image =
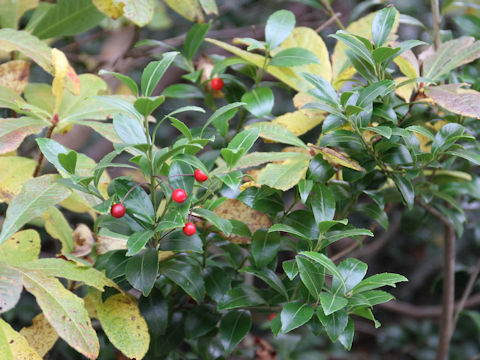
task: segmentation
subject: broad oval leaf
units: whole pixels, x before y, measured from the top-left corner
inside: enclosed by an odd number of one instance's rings
[[[221,342],[227,354],[230,354],[240,342],[248,333],[250,330],[252,322],[250,312],[243,310],[235,310],[227,313],[221,320],[219,329]]]
[[[274,13],[268,18],[267,23],[265,29],[265,38],[268,45],[273,49],[280,45],[290,34],[294,28],[295,24],[295,15],[291,11],[285,10],[279,10]]]
[[[28,343],[24,336],[15,331],[7,322],[0,318],[0,352],[2,355],[2,359],[7,360],[40,360],[42,359],[39,355]]]
[[[244,107],[251,113],[255,116],[260,118],[265,115],[268,115],[271,111],[274,105],[274,97],[273,93],[271,89],[266,87],[259,87],[253,89],[242,96],[241,100],[244,104],[245,102]]]
[[[99,319],[103,329],[111,343],[129,358],[142,359],[148,350],[150,341],[147,324],[140,312],[136,301],[127,295],[117,294],[110,297],[104,302],[100,302],[97,306],[98,319]]]
[[[281,330],[284,334],[301,326],[306,323],[310,320],[314,313],[314,309],[307,304],[299,302],[291,302],[286,304],[282,310],[280,315],[281,323]]]

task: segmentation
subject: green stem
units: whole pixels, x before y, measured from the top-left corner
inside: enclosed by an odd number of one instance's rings
[[[270,53],[268,49],[266,49],[265,53],[264,62],[262,66],[261,70],[255,80],[255,83],[257,86],[262,79],[268,66],[268,64],[270,60]]]
[[[153,144],[149,129],[148,117],[145,115],[144,120],[145,133],[147,140],[148,150],[147,159],[150,165],[150,195],[155,214],[155,226],[157,222],[156,213],[157,206],[156,201],[156,178],[154,173]]]
[[[336,14],[331,5],[329,0],[321,0],[321,3],[325,8],[329,16],[335,19],[335,22],[340,29],[344,30],[345,28],[341,21],[340,20],[335,14]]]

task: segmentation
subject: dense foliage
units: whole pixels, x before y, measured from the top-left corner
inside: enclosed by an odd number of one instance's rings
[[[461,33],[440,31],[439,3],[431,2],[434,29],[380,1],[361,1],[351,14],[355,20],[345,27],[329,1],[300,1],[303,7],[322,15],[325,22],[318,30],[300,24],[293,11],[282,9],[268,13],[263,33],[222,41],[214,29],[219,10],[214,0],[163,0],[166,5],[195,24],[175,42],[135,38],[142,26],[169,27],[165,4],[148,0],[59,0],[55,2],[16,0],[0,2],[0,48],[4,62],[0,67],[0,162],[0,201],[5,211],[0,236],[0,352],[5,359],[77,358],[112,359],[121,356],[132,359],[315,359],[358,351],[369,344],[362,333],[383,337],[367,352],[370,360],[393,354],[418,359],[466,359],[480,352],[479,342],[466,335],[475,323],[480,329],[480,313],[466,308],[480,305],[474,292],[480,265],[474,254],[479,242],[466,243],[479,232],[475,215],[480,200],[478,126],[480,97],[478,77],[480,18],[466,5],[446,0],[441,10],[445,17],[452,13]],[[112,40],[113,60],[88,65],[90,54],[70,51],[107,33],[133,30],[130,41]],[[388,329],[382,333],[375,315],[383,309],[416,318],[437,317],[439,326],[402,324],[393,327],[384,314]],[[422,304],[431,292],[442,304],[431,308],[393,301],[396,288],[423,287]],[[80,151],[74,140],[80,126],[96,132],[95,141],[108,143],[107,151]],[[417,262],[426,263],[443,251],[443,273],[408,276]],[[423,41],[398,35],[402,25],[421,29]],[[384,262],[372,259],[389,242],[390,252]],[[126,59],[138,58],[145,61],[130,74]],[[406,235],[404,242],[390,241],[400,230]],[[201,45],[210,50],[209,56],[200,52]],[[177,71],[175,82],[165,80]],[[456,251],[466,256],[456,262]]]

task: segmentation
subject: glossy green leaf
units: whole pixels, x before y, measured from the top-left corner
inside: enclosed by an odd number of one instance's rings
[[[138,120],[127,115],[120,113],[114,114],[113,123],[114,129],[118,136],[125,144],[132,145],[146,144],[147,140],[144,127]]]
[[[185,56],[187,60],[191,61],[195,55],[203,41],[210,27],[211,23],[203,23],[205,24],[195,23],[188,32],[184,44],[184,50]]]
[[[149,240],[153,237],[154,231],[150,230],[144,230],[142,231],[133,233],[128,239],[127,244],[128,251],[127,252],[127,256],[135,255],[136,254],[141,251]]]
[[[329,315],[325,315],[324,311],[323,311],[322,307],[317,307],[317,316],[322,324],[325,328],[326,332],[332,342],[336,342],[341,334],[343,333],[347,325],[348,321],[348,315],[346,309],[342,309],[333,313]]]
[[[342,309],[348,304],[348,300],[345,298],[337,295],[324,292],[323,291],[320,295],[320,301],[324,312],[327,316],[338,311]]]
[[[151,96],[157,85],[170,65],[178,54],[178,52],[168,52],[163,54],[162,60],[150,62],[145,69],[142,75],[141,83],[141,87],[143,96]]]
[[[296,261],[301,280],[315,300],[319,300],[321,292],[323,287],[324,281],[324,274],[323,270],[319,264],[315,263],[308,259],[304,257],[300,256],[296,256]]]
[[[380,46],[384,45],[388,38],[394,26],[395,20],[397,16],[398,12],[393,6],[391,7],[387,7],[377,12],[374,18],[372,25],[372,36],[375,47],[379,48]]]
[[[297,47],[290,47],[292,48],[287,48],[275,54],[269,64],[273,66],[286,67],[292,67],[306,65],[310,64],[319,63],[319,61],[315,54],[308,50],[303,48]]]
[[[319,183],[314,186],[312,193],[310,197],[310,205],[312,209],[315,219],[319,223],[325,221],[333,220],[335,214],[336,206],[335,199],[330,189],[322,183]]]
[[[308,305],[300,302],[291,302],[286,304],[282,310],[280,315],[282,327],[281,328],[281,332],[285,333],[289,332],[305,324],[310,320],[314,313],[314,309]]]
[[[225,294],[221,300],[218,305],[218,310],[226,310],[231,309],[251,306],[255,306],[265,304],[265,300],[256,292],[255,288],[251,287],[247,285],[243,285],[234,288],[230,290]]]
[[[215,328],[217,324],[220,319],[220,313],[212,312],[211,308],[203,305],[200,305],[187,313],[185,320],[185,334],[187,338],[197,338],[205,335]]]
[[[99,71],[99,75],[112,75],[114,76],[121,81],[130,89],[135,96],[139,96],[139,91],[138,87],[136,83],[133,79],[126,75],[116,72],[114,72],[103,69]]]
[[[135,109],[145,117],[147,117],[153,113],[165,100],[165,96],[157,96],[153,97],[143,97],[137,98],[134,104]]]
[[[218,303],[227,292],[229,290],[231,281],[230,277],[226,276],[224,270],[218,267],[209,267],[206,273],[205,280],[205,288],[208,295],[214,300]]]
[[[163,89],[162,95],[168,98],[178,98],[182,99],[187,98],[203,98],[204,96],[201,90],[197,87],[193,85],[187,84],[175,84],[168,86],[164,91]]]
[[[260,270],[258,270],[251,266],[239,270],[242,272],[246,272],[254,275],[265,282],[267,284],[273,289],[282,295],[286,299],[288,298],[288,294],[284,285],[277,275],[273,271],[266,267]]]
[[[133,256],[126,262],[125,269],[126,278],[131,285],[142,292],[144,296],[148,296],[153,287],[155,281],[157,277],[158,267],[159,262],[157,249],[149,248]]]
[[[296,259],[290,259],[292,260],[287,260],[282,262],[282,267],[285,273],[290,280],[292,280],[296,277],[299,272],[299,270]]]
[[[167,327],[168,321],[168,315],[169,313],[168,308],[169,306],[167,301],[164,297],[161,291],[154,287],[148,297],[140,297],[138,303],[139,309],[146,321],[148,325],[148,330],[155,334],[159,335],[163,335]]]
[[[364,277],[367,271],[368,266],[364,263],[357,259],[349,258],[344,260],[337,265],[337,268],[342,275],[345,285],[345,289],[346,293],[352,290]],[[332,289],[335,291],[343,291],[343,285],[341,281],[334,276],[332,280]]]
[[[218,216],[214,213],[213,212],[203,208],[195,208],[194,212],[205,219],[211,223],[221,231],[227,236],[231,235],[232,227],[231,223],[227,220]]]
[[[196,266],[194,266],[186,262],[176,260],[174,261],[162,262],[160,269],[160,273],[164,275],[179,286],[198,303],[203,302],[205,291],[204,281],[200,269]]]
[[[342,334],[338,337],[338,341],[343,345],[346,350],[350,351],[353,342],[354,332],[354,324],[353,320],[349,316],[347,325],[345,329]]]
[[[258,87],[244,94],[241,99],[242,102],[245,103],[244,106],[247,110],[255,116],[261,118],[262,116],[270,114],[274,105],[274,97],[273,93],[271,89],[266,87]]]
[[[47,11],[35,25],[33,29],[32,34],[36,36],[40,39],[44,39],[61,36],[74,35],[85,31],[99,24],[104,17],[104,15],[96,9],[91,0],[58,0],[53,6],[49,7]]]
[[[305,251],[300,253],[300,255],[306,256],[308,258],[316,262],[325,267],[325,268],[330,274],[335,276],[336,277],[341,281],[343,287],[344,285],[345,287],[344,282],[342,275],[337,268],[333,262],[333,261],[323,254],[311,251]]]
[[[251,250],[254,261],[257,268],[262,268],[268,265],[276,256],[280,246],[280,238],[279,234],[273,234],[269,232],[265,232],[264,230],[259,230],[254,233],[252,240]]]
[[[387,286],[396,287],[396,283],[400,282],[409,281],[403,276],[398,274],[388,273],[381,273],[369,277],[363,280],[351,290],[354,293],[360,293],[379,288],[380,287]]]
[[[235,310],[227,313],[221,320],[219,329],[221,342],[227,354],[230,354],[240,342],[248,333],[250,330],[252,323],[250,312],[243,310]]]
[[[274,13],[268,18],[265,30],[265,35],[266,43],[273,49],[279,46],[283,41],[287,39],[290,34],[295,26],[295,15],[291,11],[285,10],[279,10]]]
[[[403,202],[407,205],[409,209],[413,208],[415,197],[415,193],[414,188],[410,180],[404,176],[399,174],[393,174],[392,176],[392,180],[393,180],[396,186],[402,197]]]

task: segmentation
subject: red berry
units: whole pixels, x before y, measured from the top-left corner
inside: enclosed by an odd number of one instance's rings
[[[178,203],[183,203],[187,198],[187,193],[182,189],[175,189],[172,194],[172,200]]]
[[[191,236],[195,234],[196,230],[196,228],[194,224],[190,222],[187,222],[183,228],[183,233],[187,236]]]
[[[115,203],[111,208],[111,215],[116,218],[120,218],[124,216],[126,211],[125,206],[121,203]]]
[[[217,77],[215,77],[211,79],[211,86],[214,90],[218,91],[222,89],[224,85],[224,83],[222,79]]]
[[[269,321],[272,321],[275,317],[277,314],[275,313],[271,313],[268,318],[269,318]]]
[[[194,175],[195,179],[199,182],[203,182],[207,180],[208,178],[208,177],[204,172],[199,169],[196,169],[194,173]]]

